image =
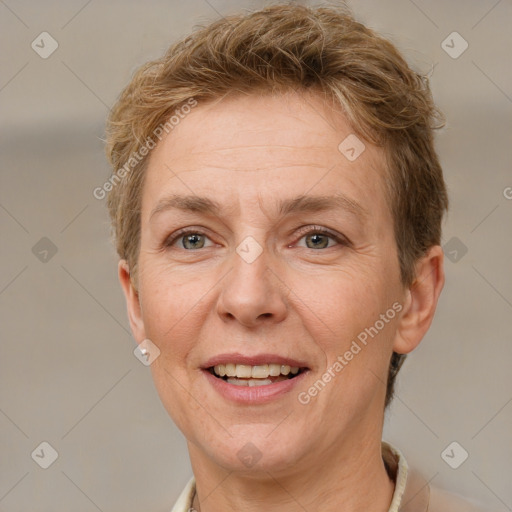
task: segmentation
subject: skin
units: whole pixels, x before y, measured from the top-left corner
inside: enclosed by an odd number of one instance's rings
[[[442,248],[435,246],[416,265],[416,280],[410,288],[401,284],[391,213],[383,187],[384,151],[365,142],[366,150],[352,163],[337,148],[352,131],[344,116],[325,107],[319,95],[290,93],[278,96],[233,95],[212,103],[199,105],[152,151],[143,188],[139,273],[134,288],[126,261],[119,261],[119,278],[126,297],[131,330],[138,343],[148,338],[162,351],[150,368],[163,405],[186,437],[198,494],[193,507],[203,511],[260,510],[275,511],[388,511],[395,485],[388,477],[380,454],[384,413],[385,385],[391,352],[408,353],[417,346],[429,328],[444,281]],[[263,405],[238,405],[220,396],[199,369],[211,357],[228,351],[248,354],[274,353],[307,361],[310,372],[297,389]],[[397,301],[403,308],[306,406],[298,401],[298,392],[308,390],[365,329],[373,325]],[[303,195],[333,195],[337,191],[361,206],[361,217],[345,210],[293,213],[283,217],[278,214],[276,201]],[[160,200],[172,194],[204,195],[221,203],[223,210],[219,216],[171,209],[150,215]],[[250,265],[235,250],[247,236],[253,236],[264,252]],[[250,441],[262,455],[255,465],[248,469],[236,454]],[[205,234],[186,247],[183,235],[166,247],[165,241],[179,229],[189,227]],[[315,238],[315,226],[326,228],[347,239],[345,244],[325,235]]]

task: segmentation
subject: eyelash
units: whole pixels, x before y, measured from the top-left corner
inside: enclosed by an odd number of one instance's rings
[[[334,232],[320,226],[307,226],[298,230],[300,231],[297,233],[300,235],[299,240],[305,236],[313,234],[319,234],[327,236],[335,240],[339,244],[343,246],[348,246],[349,242],[344,236],[338,235]]]
[[[319,234],[327,236],[335,240],[340,246],[349,246],[350,242],[345,238],[325,228],[318,226],[306,226],[308,227],[301,228],[298,233],[300,236],[298,240],[302,239],[305,236],[315,234]],[[175,233],[165,240],[164,245],[166,247],[170,247],[178,240],[189,234],[195,234],[208,237],[207,233],[199,229],[184,228]],[[182,249],[188,252],[193,252],[193,249]],[[327,247],[326,249],[331,247]]]

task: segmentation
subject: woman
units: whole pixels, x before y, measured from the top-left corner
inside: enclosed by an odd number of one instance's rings
[[[448,201],[441,168],[433,144],[433,130],[441,125],[426,79],[410,69],[395,47],[340,9],[277,5],[258,12],[221,19],[171,47],[163,57],[140,68],[121,95],[109,118],[107,152],[113,171],[107,196],[119,255],[119,278],[126,297],[131,330],[151,370],[161,401],[186,438],[194,474],[172,511],[267,510],[405,511],[478,510],[467,501],[435,489],[409,467],[398,449],[381,440],[385,408],[393,397],[394,380],[406,354],[416,348],[430,326],[444,281],[441,223]]]

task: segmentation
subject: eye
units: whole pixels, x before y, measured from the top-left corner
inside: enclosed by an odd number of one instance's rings
[[[348,244],[347,240],[343,237],[322,227],[315,226],[311,227],[307,227],[298,232],[302,235],[300,240],[305,239],[306,248],[311,249],[321,249],[330,248],[333,244],[329,245],[330,240],[334,240],[339,245],[347,246]]]
[[[317,226],[309,226],[299,230],[300,240],[305,239],[306,244],[306,248],[315,250],[329,248],[337,244],[330,244],[331,240],[342,246],[348,246],[349,242],[344,237],[333,232],[325,228]],[[210,240],[206,234],[200,230],[187,228],[172,234],[164,243],[164,247],[172,247],[177,245],[177,248],[189,251],[201,249],[215,245],[212,243],[206,246],[206,241]]]
[[[209,246],[205,246],[205,240],[209,240],[205,233],[197,230],[189,230],[181,230],[175,233],[168,238],[165,242],[165,246],[168,247],[174,246],[178,242],[178,249],[190,250],[194,250],[201,249]]]

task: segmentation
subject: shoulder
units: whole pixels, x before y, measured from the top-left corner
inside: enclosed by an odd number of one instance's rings
[[[434,487],[430,487],[430,501],[429,512],[493,512],[493,510],[480,503],[462,496],[458,494]]]
[[[456,493],[447,491],[441,488],[433,486],[425,477],[424,473],[408,464],[403,454],[395,447],[383,441],[382,446],[382,455],[388,472],[395,482],[395,491],[389,512],[498,512],[492,508],[469,498],[464,497]]]

